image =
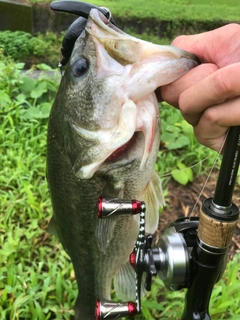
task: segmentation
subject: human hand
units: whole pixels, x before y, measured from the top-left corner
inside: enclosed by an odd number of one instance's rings
[[[195,35],[177,37],[172,44],[180,48],[193,53],[199,58],[202,64],[191,70],[181,78],[169,85],[160,88],[160,94],[163,100],[180,109],[184,117],[194,128],[194,132],[199,142],[215,150],[219,151],[223,143],[228,127],[233,126],[240,125],[240,25],[236,24],[230,24],[223,27],[207,32]]]

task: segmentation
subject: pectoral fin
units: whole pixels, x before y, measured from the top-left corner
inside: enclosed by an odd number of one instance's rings
[[[133,300],[133,302],[136,298],[136,287],[135,272],[133,268],[128,261],[127,263],[120,268],[117,272],[114,277],[114,288],[116,292],[117,297],[123,301]],[[142,279],[141,288],[141,294],[143,297],[146,292],[145,287],[144,289],[145,279],[145,274],[144,274]]]
[[[146,206],[146,223],[145,227],[147,233],[154,233],[156,230],[158,226],[159,216],[159,207],[163,207],[165,204],[162,188],[160,179],[157,173],[155,172],[154,171],[152,178],[146,188],[143,194],[143,201],[145,202]]]

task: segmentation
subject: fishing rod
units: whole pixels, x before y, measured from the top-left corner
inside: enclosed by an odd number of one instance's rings
[[[131,264],[135,270],[136,278],[136,302],[130,302],[96,301],[96,320],[107,319],[115,319],[125,317],[133,317],[141,312],[141,281],[144,273],[146,273],[145,289],[150,292],[152,277],[158,275],[168,289],[173,290],[188,289],[185,299],[185,304],[181,320],[210,320],[209,309],[209,303],[214,285],[220,280],[226,267],[228,250],[239,216],[239,208],[232,201],[232,197],[240,160],[240,126],[230,128],[225,145],[223,157],[213,198],[207,198],[203,203],[199,217],[185,217],[178,219],[170,225],[155,247],[152,247],[152,235],[145,235],[145,203],[137,200],[125,201],[99,198],[98,209],[98,216],[103,219],[121,214],[140,214],[140,231],[135,247],[129,259]]]
[[[197,241],[191,253],[192,266],[190,283],[188,287],[188,291],[186,295],[185,304],[182,320],[193,319],[207,320],[211,319],[208,310],[209,302],[214,284],[220,280],[225,269],[227,261],[227,250],[230,244],[239,216],[239,209],[232,201],[232,197],[236,178],[239,166],[240,156],[240,126],[230,128],[227,139],[225,144],[225,148],[215,191],[213,198],[208,198],[203,202],[199,218]]]

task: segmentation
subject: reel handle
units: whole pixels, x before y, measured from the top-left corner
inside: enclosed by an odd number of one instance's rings
[[[124,302],[118,303],[120,302],[108,301],[103,301],[97,300],[96,303],[96,320],[111,319],[115,319],[123,317],[133,317],[138,313],[137,310],[137,304],[131,301],[123,303]]]
[[[98,218],[103,219],[108,218],[112,216],[127,214],[133,215],[140,214],[142,210],[143,202],[137,200],[133,200],[127,201],[126,200],[114,199],[99,197],[98,200]]]

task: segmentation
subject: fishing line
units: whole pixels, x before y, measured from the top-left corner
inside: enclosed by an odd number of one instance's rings
[[[209,180],[213,170],[215,166],[221,152],[220,150],[217,154],[217,155],[212,166],[213,167],[211,167],[205,182],[200,192],[194,205],[190,214],[189,218],[191,218],[191,217],[193,214],[202,195],[204,190],[205,189],[207,184]],[[222,147],[221,148],[222,150]]]
[[[226,134],[223,142],[217,155],[211,168],[210,169],[209,173],[203,186],[195,203],[191,212],[189,216],[189,220],[190,219],[194,212],[200,199],[207,184],[209,180],[213,170],[219,157],[221,154],[225,144],[229,131],[229,129]]]
[[[191,169],[197,166],[205,161],[209,158],[211,157],[214,152],[212,153],[208,156],[205,158],[201,160],[195,164],[191,166],[187,167],[186,168],[173,171],[171,171],[162,175],[158,176],[161,178],[167,177],[172,175],[172,174],[185,171],[189,169]]]
[[[202,188],[194,205],[190,214],[189,219],[192,216],[195,210],[207,184],[209,180],[213,170],[221,154],[225,144],[225,142],[227,138],[229,130],[228,130],[225,137],[223,142],[218,153],[217,154],[208,174],[205,182]],[[189,167],[182,169],[177,170],[161,175],[160,178],[162,178],[170,176],[174,173],[182,172],[195,167],[202,163],[212,156],[215,152],[213,152],[208,156],[204,158],[204,159]]]

